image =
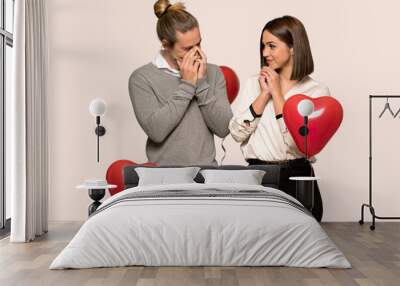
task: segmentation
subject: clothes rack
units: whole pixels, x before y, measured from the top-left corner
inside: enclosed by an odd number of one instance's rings
[[[386,98],[387,100],[390,98],[400,98],[400,95],[370,95],[369,98],[369,204],[363,203],[361,207],[361,219],[358,221],[361,226],[364,222],[364,207],[368,207],[372,216],[372,224],[370,227],[371,230],[375,230],[375,219],[386,220],[391,220],[400,219],[400,217],[391,217],[379,216],[377,215],[373,206],[372,195],[372,105],[373,99]]]

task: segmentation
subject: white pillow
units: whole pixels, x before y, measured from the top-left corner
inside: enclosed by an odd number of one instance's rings
[[[201,168],[197,167],[182,167],[174,168],[176,167],[166,168],[154,168],[138,167],[134,169],[138,175],[139,179],[138,186],[153,185],[176,184],[191,183],[195,183],[194,179]]]
[[[199,171],[204,178],[206,183],[235,183],[240,184],[257,185],[261,185],[264,176],[266,172],[261,170],[230,170],[210,169],[206,169],[206,170]]]

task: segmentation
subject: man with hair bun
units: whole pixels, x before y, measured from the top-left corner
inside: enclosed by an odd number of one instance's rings
[[[163,48],[151,62],[135,70],[129,78],[129,91],[136,118],[148,137],[146,148],[148,160],[163,165],[204,165],[211,164],[216,165],[215,154],[214,134],[222,138],[226,137],[229,133],[228,124],[233,115],[227,97],[224,77],[218,66],[207,63],[207,57],[201,49],[201,36],[198,22],[195,17],[185,10],[185,6],[181,3],[172,4],[167,0],[159,0],[154,5],[154,12],[158,18],[157,27],[157,34]]]

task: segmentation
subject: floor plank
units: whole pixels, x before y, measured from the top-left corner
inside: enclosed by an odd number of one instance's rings
[[[79,270],[64,270],[50,271],[48,267],[52,261],[67,244],[82,225],[78,223],[51,223],[49,233],[31,243],[9,243],[8,237],[0,241],[0,285],[4,286],[47,285],[67,286],[82,285],[86,286],[101,285],[172,286],[188,285],[199,286],[215,286],[219,285],[238,286],[292,285],[317,286],[321,285],[372,286],[396,286],[400,285],[400,222],[379,222],[375,231],[370,231],[367,225],[360,226],[356,223],[323,223],[323,227],[330,237],[344,253],[352,264],[353,269],[316,269],[281,267],[145,267],[141,266],[91,269]]]

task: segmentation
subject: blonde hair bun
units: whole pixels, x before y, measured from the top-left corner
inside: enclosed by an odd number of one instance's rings
[[[154,12],[158,19],[164,15],[168,12],[173,11],[178,11],[185,10],[185,6],[183,3],[179,2],[172,4],[171,5],[169,0],[158,0],[154,5]]]

